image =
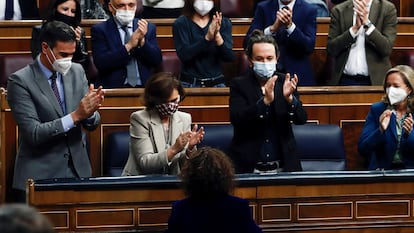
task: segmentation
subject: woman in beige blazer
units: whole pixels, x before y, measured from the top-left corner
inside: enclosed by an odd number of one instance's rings
[[[202,139],[205,132],[202,126],[199,130],[197,124],[191,129],[191,115],[185,112],[177,111],[179,104],[184,98],[184,90],[179,81],[171,73],[164,72],[153,75],[147,82],[144,93],[144,100],[146,108],[135,112],[131,114],[129,157],[122,174],[124,176],[147,174],[170,174],[177,175],[180,171],[180,162],[184,159],[191,157],[192,152],[196,150],[196,146]]]

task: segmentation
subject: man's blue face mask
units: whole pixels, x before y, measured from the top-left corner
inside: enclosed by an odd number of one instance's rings
[[[260,62],[254,61],[253,64],[253,69],[257,77],[261,80],[266,81],[270,78],[272,77],[276,70],[276,62]]]

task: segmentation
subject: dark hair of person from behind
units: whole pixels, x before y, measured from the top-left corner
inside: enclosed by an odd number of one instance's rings
[[[265,35],[264,32],[258,29],[255,29],[251,34],[245,51],[246,55],[250,58],[252,58],[252,53],[253,45],[257,43],[269,43],[274,45],[276,57],[279,57],[279,49],[276,40],[270,35]]]
[[[61,4],[68,1],[73,1],[71,0],[52,0],[49,4],[46,17],[45,16],[44,23],[49,22],[55,20],[59,20],[56,16],[57,11],[57,7]],[[76,25],[70,25],[73,26],[79,26],[81,22],[82,18],[82,11],[81,6],[79,0],[72,0],[76,3],[75,22]]]
[[[54,48],[56,44],[57,41],[64,42],[75,42],[76,44],[76,35],[72,28],[68,25],[65,23],[58,21],[50,21],[43,25],[39,36],[40,42],[45,42],[51,47],[49,48]]]
[[[185,97],[185,92],[179,80],[172,73],[168,72],[160,72],[152,75],[146,83],[144,93],[144,102],[145,106],[149,109],[153,109],[156,105],[168,102],[169,99],[174,89],[176,89],[180,96],[180,103]]]
[[[3,233],[53,233],[55,232],[52,225],[47,217],[40,213],[34,208],[26,204],[20,203],[11,203],[9,204],[4,204],[0,206],[0,232]]]
[[[196,0],[185,0],[185,2],[184,6],[182,10],[182,15],[183,15],[187,17],[191,18],[196,12],[193,5],[195,1]],[[210,12],[208,13],[211,15],[215,14],[216,11],[220,11],[220,1],[218,0],[213,0],[214,4],[214,6]]]
[[[184,162],[180,175],[184,189],[185,192],[189,197],[201,200],[213,199],[218,196],[231,194],[235,186],[234,174],[235,174],[234,168],[232,163],[228,156],[222,151],[218,149],[210,147],[202,147],[195,152],[194,156]]]
[[[412,89],[412,92],[408,95],[408,99],[407,103],[409,110],[409,112],[414,112],[414,71],[412,67],[407,65],[397,65],[397,66],[390,68],[386,73],[383,85],[383,89],[385,93],[382,98],[382,101],[388,104],[390,104],[386,93],[387,84],[387,80],[388,76],[394,73],[399,73],[403,80],[406,85]]]

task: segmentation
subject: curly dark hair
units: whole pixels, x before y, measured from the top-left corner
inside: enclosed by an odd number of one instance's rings
[[[180,96],[180,102],[184,100],[185,96],[185,92],[180,82],[172,73],[168,72],[160,72],[153,74],[150,78],[146,83],[144,93],[144,103],[148,110],[155,108],[154,107],[158,104],[166,103],[175,89],[177,90]]]
[[[235,174],[233,164],[227,155],[222,151],[218,149],[210,147],[202,147],[196,151],[192,158],[185,161],[180,174],[185,193],[193,198],[200,199],[204,199],[202,200],[213,198],[222,195],[230,194],[233,190],[235,185],[234,174]]]

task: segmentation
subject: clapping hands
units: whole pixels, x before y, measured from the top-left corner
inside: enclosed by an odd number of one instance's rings
[[[218,46],[224,43],[224,41],[221,35],[220,31],[222,20],[222,13],[220,12],[216,12],[213,16],[212,20],[209,27],[208,31],[205,37],[206,41],[210,41],[214,40]]]

